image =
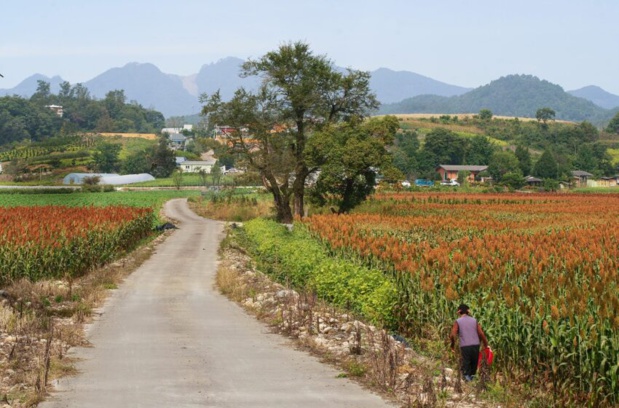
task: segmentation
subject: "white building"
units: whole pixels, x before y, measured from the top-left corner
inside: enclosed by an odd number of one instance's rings
[[[176,133],[180,133],[184,130],[191,132],[193,129],[193,125],[189,124],[185,124],[182,128],[164,128],[161,130],[161,134],[166,133],[170,135]]]
[[[212,169],[216,165],[216,160],[212,159],[214,160],[192,161],[186,160],[179,164],[179,169],[186,173],[197,173],[203,170],[207,173],[211,173]],[[223,166],[223,167],[225,171],[225,166]]]
[[[63,106],[57,105],[46,105],[45,107],[49,108],[50,109],[55,112],[57,116],[62,117],[63,117]]]

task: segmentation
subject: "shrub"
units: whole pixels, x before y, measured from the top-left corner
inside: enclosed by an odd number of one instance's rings
[[[297,288],[313,290],[319,297],[363,315],[374,323],[390,327],[394,325],[393,309],[396,299],[396,291],[394,283],[379,270],[365,267],[352,261],[337,257],[328,256],[324,247],[312,237],[302,224],[295,224],[291,231],[276,222],[263,219],[255,219],[245,224],[245,238],[250,250],[258,260],[261,269],[283,283],[288,283]]]

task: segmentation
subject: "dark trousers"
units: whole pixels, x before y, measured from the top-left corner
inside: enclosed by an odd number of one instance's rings
[[[479,354],[480,346],[478,345],[469,346],[461,347],[461,357],[462,361],[461,367],[463,375],[468,376],[466,375],[473,376],[476,374],[478,363]]]

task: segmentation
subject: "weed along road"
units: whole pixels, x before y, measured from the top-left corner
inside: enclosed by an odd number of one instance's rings
[[[223,224],[198,217],[190,211],[184,198],[166,203],[165,214],[178,221],[179,229],[158,246],[155,254],[129,277],[110,298],[102,309],[102,315],[88,328],[88,338],[93,347],[75,349],[72,354],[79,359],[77,366],[79,374],[59,381],[54,392],[39,406],[47,408],[66,407],[235,407],[268,408],[388,407],[392,406],[377,396],[345,378],[337,378],[338,370],[320,363],[317,359],[286,344],[286,339],[275,334],[222,295],[213,287],[217,264],[217,248],[223,236]]]

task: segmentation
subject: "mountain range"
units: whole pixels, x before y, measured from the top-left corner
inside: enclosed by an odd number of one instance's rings
[[[483,109],[490,109],[493,113],[498,115],[535,118],[538,108],[549,107],[554,110],[556,119],[580,122],[586,120],[595,124],[602,124],[610,119],[614,112],[597,105],[590,99],[565,92],[560,86],[530,75],[508,75],[463,94],[451,97],[443,97],[435,95],[421,95],[406,99],[398,103],[381,105],[380,112],[385,114],[394,113],[476,113]],[[599,96],[594,90],[589,95]]]
[[[380,113],[474,113],[482,109],[490,109],[494,114],[527,117],[534,117],[536,110],[542,107],[550,107],[555,110],[557,119],[574,120],[587,120],[597,123],[609,120],[619,105],[619,97],[593,85],[566,93],[561,87],[528,75],[511,75],[474,89],[449,84],[408,71],[394,71],[387,68],[381,68],[371,72],[370,87],[382,104]],[[219,89],[223,100],[231,98],[235,90],[241,86],[251,90],[257,89],[261,80],[255,77],[239,78],[240,67],[243,62],[240,58],[228,57],[213,63],[203,65],[196,74],[185,76],[164,73],[155,65],[148,63],[130,63],[122,67],[112,68],[90,80],[83,83],[93,97],[104,98],[106,93],[113,90],[124,90],[127,101],[135,101],[145,107],[161,111],[166,117],[194,115],[202,109],[199,99],[202,94],[211,94]],[[35,73],[11,89],[0,89],[0,95],[17,95],[29,98],[37,89],[37,81],[42,80],[50,83],[51,93],[57,93],[63,80],[59,75],[50,78]]]

